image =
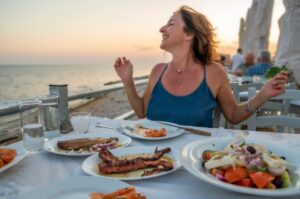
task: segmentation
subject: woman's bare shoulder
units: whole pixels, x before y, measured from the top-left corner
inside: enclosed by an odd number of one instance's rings
[[[153,69],[152,67],[151,77],[155,77],[160,76],[161,73],[164,68],[167,64],[168,63],[159,63],[155,65],[154,65]]]
[[[219,76],[217,77],[222,77],[227,78],[227,74],[225,69],[224,68],[221,64],[217,63],[214,62],[214,63],[209,64],[207,68],[208,71],[209,69],[209,73],[213,76],[216,77],[215,75]]]

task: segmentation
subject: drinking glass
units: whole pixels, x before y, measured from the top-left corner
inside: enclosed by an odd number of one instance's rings
[[[45,141],[49,140],[53,138],[61,136],[60,135],[60,120],[59,115],[58,100],[59,100],[58,96],[54,95],[49,95],[41,97],[41,117],[44,130],[44,133]]]
[[[92,115],[88,112],[75,112],[70,114],[70,120],[73,127],[73,132],[76,133],[87,133],[88,131],[89,126],[90,122],[90,115]]]
[[[253,82],[256,83],[260,83],[261,81],[261,76],[257,75],[254,75],[252,79]]]
[[[32,101],[20,105],[19,110],[20,108],[21,129],[22,129],[23,141],[23,145],[25,149],[31,152],[36,152],[42,150],[44,142],[44,133],[42,124],[40,118],[40,101]]]

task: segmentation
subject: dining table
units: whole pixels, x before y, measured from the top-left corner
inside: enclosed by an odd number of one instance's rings
[[[21,194],[25,194],[42,186],[66,179],[78,176],[89,176],[82,169],[82,164],[86,157],[79,157],[67,156],[51,153],[43,149],[42,151],[33,153],[28,152],[23,160],[18,163],[4,172],[0,173],[0,187],[10,185],[21,199]],[[272,198],[267,196],[259,196],[248,194],[239,193],[224,189],[207,183],[188,172],[183,166],[175,171],[166,175],[145,179],[126,181],[124,182],[136,187],[138,191],[144,193],[148,199],[162,199],[166,198],[179,199],[230,199],[237,198],[241,199],[266,198]],[[173,138],[162,140],[146,140],[133,138],[129,146],[149,146],[170,147],[175,150],[181,152],[186,145],[194,141],[216,138],[229,137],[235,137],[245,131],[220,128],[211,128],[193,127],[193,128],[212,133],[210,137],[186,132],[179,136]],[[294,134],[267,132],[248,131],[248,137],[256,139],[260,139],[271,140],[279,145],[277,147],[289,147],[300,152],[300,135]],[[103,125],[115,128],[125,124],[129,124],[135,121],[102,118],[98,117],[93,117],[89,127],[88,133],[93,133],[99,131],[99,126]],[[18,142],[7,146],[22,147],[22,142]],[[300,195],[283,197],[287,199],[298,199]],[[116,132],[116,130],[107,128],[106,132]],[[0,199],[1,197],[1,188],[0,190]]]

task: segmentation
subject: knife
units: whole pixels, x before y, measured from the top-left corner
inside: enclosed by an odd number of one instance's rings
[[[211,133],[209,132],[196,129],[186,127],[182,127],[175,124],[172,124],[160,121],[155,121],[155,122],[168,126],[177,127],[177,128],[185,130],[185,131],[200,135],[207,136],[211,136]]]

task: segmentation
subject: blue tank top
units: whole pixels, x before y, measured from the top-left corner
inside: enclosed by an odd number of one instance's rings
[[[151,120],[164,121],[171,122],[182,125],[187,125],[205,127],[212,127],[212,115],[216,105],[216,100],[208,86],[206,80],[206,70],[204,64],[204,76],[202,81],[196,90],[189,94],[185,96],[176,96],[168,92],[164,87],[161,82],[161,78],[167,67],[165,67],[158,80],[152,92],[151,98],[150,98],[147,110],[147,118]]]

